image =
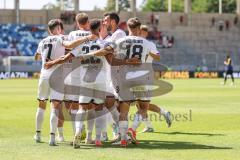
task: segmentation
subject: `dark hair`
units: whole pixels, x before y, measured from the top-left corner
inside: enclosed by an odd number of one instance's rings
[[[60,27],[63,31],[64,29],[64,27],[62,21],[60,23]]]
[[[80,13],[76,15],[76,22],[81,25],[85,25],[88,21],[88,15],[85,13]]]
[[[127,22],[128,27],[132,29],[139,28],[140,28],[141,24],[140,20],[136,17],[134,18],[130,18]]]
[[[116,24],[118,25],[118,24],[120,20],[120,19],[117,13],[113,12],[107,12],[109,13],[105,13],[104,16],[104,17],[109,16],[111,20],[115,20]]]
[[[94,19],[90,20],[90,29],[91,31],[95,31],[100,28],[101,24],[101,21],[103,20],[97,19]]]
[[[60,28],[63,29],[63,24],[61,20],[59,19],[53,19],[48,22],[48,27],[50,31],[52,31],[58,26],[62,27]]]

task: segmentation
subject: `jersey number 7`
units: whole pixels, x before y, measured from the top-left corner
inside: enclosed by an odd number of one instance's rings
[[[52,46],[54,45],[50,44],[44,44],[44,49],[48,49],[48,51],[46,61],[51,60],[51,58]]]

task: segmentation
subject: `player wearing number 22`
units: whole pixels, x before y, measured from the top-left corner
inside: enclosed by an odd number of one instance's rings
[[[49,36],[41,41],[39,44],[36,55],[41,55],[42,63],[42,67],[38,87],[38,94],[39,106],[36,115],[36,134],[34,138],[37,142],[41,142],[41,128],[43,120],[45,108],[46,108],[46,102],[49,96],[50,97],[51,103],[50,127],[50,138],[49,145],[55,145],[55,135],[57,128],[58,114],[58,109],[65,95],[56,91],[51,88],[49,84],[49,79],[52,73],[55,69],[59,67],[59,65],[56,65],[49,69],[43,68],[48,61],[52,61],[64,56],[65,52],[65,48],[73,48],[83,43],[92,38],[92,35],[86,36],[88,37],[79,38],[73,41],[68,41],[64,40],[64,36],[61,34],[63,31],[62,24],[61,20],[57,19],[49,20],[48,26]],[[57,75],[60,77],[53,77],[56,79],[63,79],[62,75]]]

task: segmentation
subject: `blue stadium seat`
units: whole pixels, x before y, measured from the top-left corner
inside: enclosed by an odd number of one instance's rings
[[[38,25],[18,24],[0,24],[0,49],[14,48],[15,47],[19,53],[20,55],[27,56],[33,56],[36,51],[38,44],[41,40],[47,36],[46,26],[44,25]]]

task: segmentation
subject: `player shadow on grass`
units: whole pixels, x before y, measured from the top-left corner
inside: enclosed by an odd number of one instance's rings
[[[130,144],[127,148],[134,149],[167,149],[172,150],[189,149],[233,149],[230,147],[220,147],[207,145],[199,144],[191,142],[173,141],[166,141],[148,140],[141,140],[139,144],[137,145]],[[104,148],[118,148],[121,146],[112,146],[111,144],[107,145],[107,144],[102,147]]]
[[[166,149],[171,150],[190,149],[234,149],[231,147],[220,147],[207,145],[199,144],[191,142],[173,141],[166,141],[148,140],[141,140],[139,144],[137,145],[131,144],[126,147],[129,149]],[[81,144],[81,147],[78,149],[94,149],[98,148],[102,149],[107,148],[122,148],[121,146],[117,145],[113,145],[109,142],[105,142],[103,146],[101,147],[97,147],[94,145],[89,145]],[[66,142],[59,143],[58,142],[56,147],[61,146],[67,146],[72,147],[68,141],[64,141]],[[49,144],[46,142],[40,142],[43,144]]]
[[[187,135],[193,135],[208,136],[225,136],[225,134],[220,134],[206,133],[198,133],[184,132],[152,132],[155,133],[161,134],[174,135],[180,135],[178,134]]]

